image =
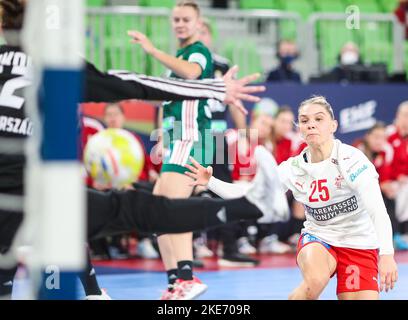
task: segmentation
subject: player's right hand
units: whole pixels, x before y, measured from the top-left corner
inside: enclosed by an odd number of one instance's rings
[[[153,53],[156,49],[148,37],[144,34],[138,31],[134,30],[130,30],[126,33],[132,38],[130,42],[135,43],[140,44],[144,51],[148,54],[153,54]]]
[[[398,270],[396,262],[395,262],[393,254],[388,254],[390,255],[380,255],[379,260],[380,287],[380,291],[386,290],[384,291],[387,292],[391,289],[393,289],[398,279]]]
[[[190,177],[195,181],[190,184],[190,186],[207,186],[208,183],[213,173],[213,169],[210,165],[206,168],[201,165],[192,157],[190,157],[190,162],[191,160],[192,165],[186,164],[185,167],[191,171],[186,171],[185,174]]]

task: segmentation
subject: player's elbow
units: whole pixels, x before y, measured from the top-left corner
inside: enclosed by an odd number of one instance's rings
[[[184,78],[188,80],[194,80],[199,78],[201,74],[201,70],[198,72],[193,70],[193,71],[188,72],[186,73]]]
[[[201,76],[202,72],[202,70],[200,66],[196,63],[190,63],[189,67],[185,69],[184,76],[185,79],[189,80],[193,80],[197,79]]]

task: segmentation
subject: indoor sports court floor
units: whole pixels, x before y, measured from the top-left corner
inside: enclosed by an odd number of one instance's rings
[[[199,299],[212,300],[277,300],[287,299],[289,294],[301,280],[301,275],[295,263],[295,255],[290,254],[286,255],[260,255],[261,263],[257,268],[218,268],[215,258],[203,259],[206,268],[196,269],[198,277],[209,286],[208,291]],[[116,300],[154,300],[158,299],[166,283],[166,278],[160,260],[132,259],[133,260],[95,261],[96,270],[101,287],[106,288],[110,296]],[[408,299],[408,251],[396,253],[396,258],[399,268],[399,279],[395,288],[387,293],[381,293],[381,299],[387,299],[404,300]],[[335,290],[336,281],[334,277],[321,296],[321,299],[336,299]],[[22,280],[17,280],[13,298],[20,298],[25,285]]]
[[[208,291],[199,299],[212,300],[286,300],[290,292],[297,286],[301,279],[301,275],[295,263],[295,257],[292,253],[285,255],[260,255],[261,263],[257,268],[219,268],[214,258],[203,259],[206,268],[196,269],[198,277],[209,286]],[[116,300],[157,300],[165,286],[166,277],[159,259],[133,259],[131,260],[95,261],[96,270],[101,287],[107,289],[110,296]],[[408,300],[408,251],[396,253],[396,258],[399,269],[399,279],[395,288],[387,293],[381,293],[381,299]],[[336,280],[333,278],[321,296],[321,299],[330,300],[335,299]],[[16,280],[15,290],[12,295],[14,299],[23,298],[26,285],[26,280]]]

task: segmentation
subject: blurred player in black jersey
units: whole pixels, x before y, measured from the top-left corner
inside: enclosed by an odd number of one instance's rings
[[[87,234],[89,239],[127,231],[138,230],[149,232],[159,232],[176,233],[201,229],[221,224],[226,221],[260,217],[262,213],[244,198],[237,200],[219,202],[196,199],[181,201],[158,197],[139,190],[101,192],[87,190]],[[256,79],[256,75],[246,77],[240,80],[233,80],[232,76],[237,70],[231,70],[228,76],[219,82],[183,81],[142,76],[124,72],[113,75],[99,72],[93,65],[86,63],[85,70],[85,101],[114,101],[133,98],[163,100],[181,100],[194,97],[215,98],[229,102],[236,102],[242,99],[253,101],[258,99],[250,94],[262,91],[264,87],[247,87],[246,84]],[[34,133],[33,123],[25,115],[23,89],[31,84],[28,74],[32,60],[20,48],[19,32],[22,27],[25,1],[21,0],[0,0],[2,27],[7,44],[0,46],[0,138],[3,143],[26,139]],[[0,149],[0,194],[24,196],[24,179],[25,155],[9,154]],[[23,211],[0,209],[0,252],[4,253],[8,251],[18,228],[23,220]],[[87,295],[96,298],[103,298],[88,257],[87,269],[81,278]],[[16,270],[16,266],[8,270],[0,270],[0,296],[10,295],[12,282]],[[222,208],[226,208],[226,217],[222,219],[216,215]],[[171,214],[171,220],[167,213],[171,211],[176,211],[177,215]],[[192,209],[198,214],[195,218],[191,216]]]
[[[1,1],[2,17],[2,27],[7,44],[0,47],[0,137],[21,140],[33,135],[33,122],[25,115],[24,106],[25,101],[22,90],[31,84],[28,73],[32,60],[21,50],[17,32],[22,27],[24,7],[17,1]],[[22,196],[24,192],[24,185],[23,181],[25,158],[24,154],[0,154],[0,194]],[[1,232],[1,252],[7,251],[16,230],[22,220],[22,215],[16,213],[9,215],[2,212],[0,216]],[[87,298],[110,299],[106,292],[101,290],[96,280],[95,272],[88,254],[86,269],[80,278],[84,288]],[[0,297],[11,296],[12,282],[17,266],[0,272]]]

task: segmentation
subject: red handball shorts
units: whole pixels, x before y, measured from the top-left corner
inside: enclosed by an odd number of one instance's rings
[[[304,233],[299,239],[297,249],[297,256],[302,249],[302,248],[311,243],[319,243],[328,250],[329,253],[335,258],[337,265],[335,272],[331,276],[333,277],[337,273],[337,294],[348,292],[355,292],[367,290],[379,291],[378,280],[378,249],[356,249],[331,246],[320,239],[308,233]]]

